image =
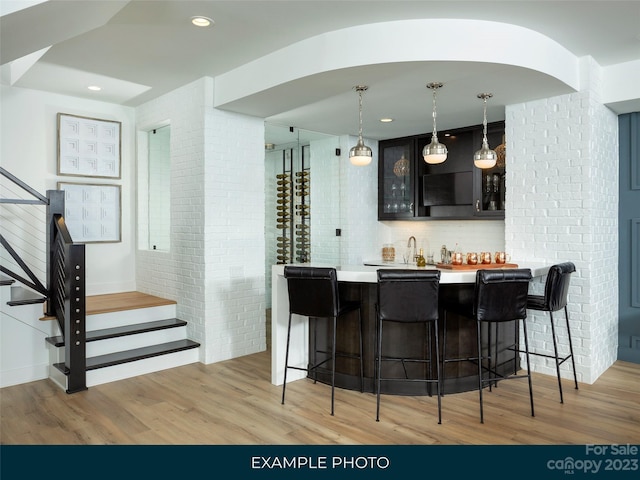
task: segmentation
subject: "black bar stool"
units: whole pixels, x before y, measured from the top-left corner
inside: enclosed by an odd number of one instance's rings
[[[569,318],[567,308],[567,299],[571,273],[576,271],[574,263],[569,262],[553,265],[550,269],[546,281],[544,295],[528,295],[527,308],[533,310],[549,312],[554,352],[553,355],[537,352],[530,352],[530,354],[554,359],[556,368],[560,398],[560,402],[563,403],[563,395],[560,369],[560,365],[571,358],[575,387],[578,390],[578,384],[574,357],[569,322]],[[569,354],[565,356],[560,356],[558,350],[557,339],[554,322],[553,313],[564,308],[569,348]]]
[[[404,270],[382,269],[377,271],[377,315],[378,321],[377,330],[376,367],[375,371],[376,381],[377,402],[376,421],[379,421],[381,380],[389,381],[400,380],[404,381],[425,382],[430,386],[434,382],[437,386],[438,408],[438,423],[441,424],[441,391],[438,330],[438,302],[440,271],[436,270]],[[427,358],[400,358],[382,355],[383,333],[383,326],[384,322],[413,323],[422,323],[426,325]],[[404,378],[382,378],[382,361],[392,361],[401,362],[404,372]],[[406,362],[428,364],[432,373],[425,378],[409,378],[406,367]],[[432,334],[435,347],[435,359],[432,353]],[[433,366],[435,366],[436,374],[433,379]]]
[[[288,284],[289,313],[283,389],[282,394],[282,403],[284,405],[287,374],[288,369],[295,369],[309,372],[314,371],[326,363],[330,361],[331,385],[331,415],[334,415],[335,379],[335,361],[337,355],[352,358],[358,358],[360,362],[360,387],[363,392],[363,359],[362,318],[360,301],[341,301],[338,288],[337,276],[335,268],[284,266],[284,275]],[[328,355],[325,359],[312,365],[307,363],[307,367],[292,366],[288,365],[292,314],[308,316],[310,321],[316,321],[321,318],[332,318],[332,333],[331,352],[316,349],[316,353]],[[336,352],[337,318],[353,310],[358,310],[359,326],[359,355]]]
[[[521,378],[528,378],[531,415],[534,416],[534,408],[528,346],[528,338],[526,322],[526,313],[529,283],[532,277],[530,269],[482,269],[477,271],[472,305],[461,305],[455,309],[458,314],[476,321],[477,349],[477,356],[469,358],[448,359],[443,355],[443,369],[445,363],[449,361],[471,361],[478,364],[478,383],[480,410],[480,421],[484,424],[483,411],[483,389],[487,386],[491,386],[502,380]],[[516,321],[516,328],[521,319],[523,323],[524,342],[527,365],[527,375],[517,375],[517,357],[513,358],[514,370],[512,374],[498,372],[498,325],[505,322]],[[488,337],[487,341],[483,343],[482,332],[482,324],[487,324],[486,332]],[[495,342],[491,342],[491,327],[493,323],[496,328]],[[482,343],[487,344],[486,355],[483,355]],[[513,351],[516,346],[510,346],[503,349]],[[487,371],[489,376],[484,378]],[[492,345],[494,350],[492,355]]]

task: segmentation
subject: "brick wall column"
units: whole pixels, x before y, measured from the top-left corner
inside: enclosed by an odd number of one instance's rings
[[[209,363],[261,351],[266,348],[264,258],[264,119],[215,110],[213,106],[213,79],[203,78],[141,106],[136,111],[139,129],[164,123],[168,118],[171,129],[171,229],[170,250],[166,252],[141,249],[136,254],[136,282],[138,290],[178,301],[177,315],[188,322],[188,335],[201,344],[201,362]]]
[[[570,261],[575,263],[578,272],[573,274],[569,294],[569,313],[579,381],[592,383],[617,359],[618,259],[617,193],[618,189],[618,145],[617,116],[599,102],[600,68],[590,59],[585,59],[583,66],[583,88],[581,92],[506,107],[507,157],[505,239],[506,248],[514,258],[551,263]],[[532,347],[550,352],[552,348],[548,314],[529,313]],[[555,375],[555,365],[549,360],[534,356],[533,370]],[[566,329],[562,327],[557,330],[560,338],[560,348],[568,352]],[[562,369],[563,377],[571,378],[570,365],[565,363]],[[533,288],[541,293],[542,283]]]

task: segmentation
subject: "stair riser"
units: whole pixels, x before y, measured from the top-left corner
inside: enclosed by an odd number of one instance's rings
[[[187,338],[186,333],[186,326],[155,331],[100,340],[91,342],[87,342],[86,351],[87,358],[128,350],[164,343]],[[58,347],[53,363],[64,362],[64,347]]]
[[[87,327],[87,331],[116,327],[147,322],[157,320],[176,317],[176,305],[170,305],[113,312],[100,314],[88,315],[86,319]]]
[[[6,305],[6,302],[1,304],[1,311],[3,318],[5,315],[9,318],[15,319],[22,323],[27,325],[32,328],[39,331],[48,336],[54,335],[58,332],[57,323],[55,320],[51,321],[43,321],[39,320],[43,315],[43,308],[42,304],[11,306]]]
[[[127,363],[88,371],[86,375],[87,387],[92,387],[103,384],[124,379],[190,364],[195,363],[199,361],[199,348],[195,348],[188,350],[182,351]],[[65,390],[68,388],[68,379],[61,371],[51,365],[49,368],[49,378]]]
[[[91,387],[102,384],[168,369],[190,364],[195,363],[199,361],[199,348],[193,348],[193,349],[167,354],[127,363],[93,370],[87,372],[87,387]]]

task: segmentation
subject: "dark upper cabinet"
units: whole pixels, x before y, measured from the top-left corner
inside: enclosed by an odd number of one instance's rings
[[[495,166],[489,169],[480,169],[473,166],[474,182],[474,215],[477,217],[500,218],[504,218],[505,208],[505,169],[504,156]],[[504,140],[504,122],[489,124],[487,128],[487,136],[490,148],[496,150],[499,145],[503,144]],[[481,128],[475,132],[475,137],[476,149],[481,148],[482,138],[482,130]]]
[[[416,166],[414,151],[415,142],[413,138],[399,138],[401,139],[387,140],[379,143],[379,149],[378,202],[378,219],[383,220],[409,219],[415,217],[418,202],[417,195],[417,186],[419,182]]]
[[[439,132],[439,141],[447,146],[448,152],[447,160],[441,164],[429,165],[422,158],[422,148],[431,141],[431,134],[427,134],[388,140],[379,142],[379,187],[378,220],[435,219],[461,219],[504,218],[504,164],[487,170],[478,169],[473,163],[473,155],[482,145],[482,125]],[[488,124],[487,135],[490,147],[494,149],[502,142],[504,131],[504,121]]]

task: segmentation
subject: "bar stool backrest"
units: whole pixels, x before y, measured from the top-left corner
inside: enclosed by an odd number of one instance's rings
[[[334,317],[338,316],[340,306],[339,299],[337,277],[335,268],[284,266],[284,275],[287,280],[290,312],[304,316],[319,317]]]
[[[438,301],[440,270],[422,270],[418,271],[408,270],[380,269],[378,272],[378,313],[381,320],[401,322],[417,322],[434,321],[438,319]]]
[[[531,269],[502,269],[498,270],[478,270],[476,276],[474,307],[474,315],[478,321],[500,322],[526,318],[527,299],[529,284],[532,278]]]
[[[575,266],[571,261],[554,265],[550,268],[545,285],[545,291],[544,306],[545,310],[554,312],[563,308],[567,305],[567,300],[571,274],[576,271]]]

